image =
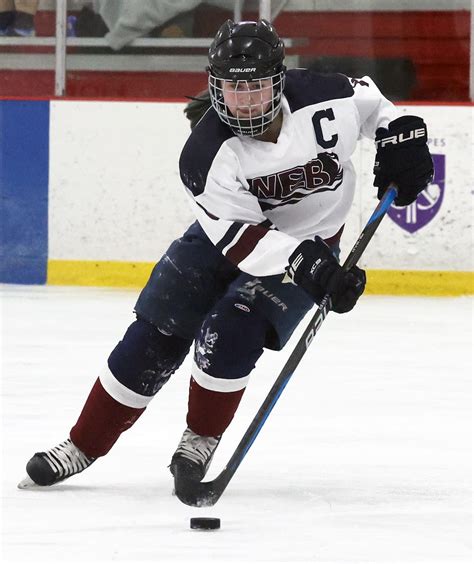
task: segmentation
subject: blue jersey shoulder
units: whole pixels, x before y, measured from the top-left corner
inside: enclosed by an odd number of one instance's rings
[[[213,108],[210,108],[194,128],[183,149],[180,158],[179,164],[181,180],[188,189],[196,196],[202,193],[205,187],[209,170],[216,155],[223,143],[234,135],[230,128],[221,121]]]
[[[305,69],[295,69],[287,71],[284,92],[292,112],[296,111],[310,105],[341,98],[351,97],[355,91],[349,80],[345,75],[339,74],[325,74],[319,73]]]

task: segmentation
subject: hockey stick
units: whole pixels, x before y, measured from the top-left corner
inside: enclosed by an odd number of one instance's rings
[[[218,501],[261,429],[277,401],[319,329],[331,308],[330,297],[325,295],[309,324],[302,335],[267,396],[227,464],[221,472],[214,480],[206,482],[198,482],[186,479],[181,476],[175,477],[175,492],[177,496],[184,504],[201,507],[214,505]],[[378,204],[345,261],[342,267],[347,271],[357,263],[397,194],[397,188],[391,185]]]

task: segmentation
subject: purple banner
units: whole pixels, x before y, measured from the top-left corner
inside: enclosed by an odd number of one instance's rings
[[[420,194],[415,202],[405,207],[391,206],[388,212],[388,216],[403,229],[411,233],[413,233],[427,225],[436,215],[441,207],[444,196],[445,186],[445,180],[446,158],[445,154],[433,154],[434,168],[434,178],[432,183]]]

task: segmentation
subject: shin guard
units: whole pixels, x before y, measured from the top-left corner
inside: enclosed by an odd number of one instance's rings
[[[224,297],[214,307],[203,322],[195,344],[195,350],[189,394],[187,422],[190,429],[196,434],[216,437],[222,435],[232,420],[241,400],[251,372],[262,353],[266,336],[270,328],[268,321],[251,302],[236,302],[234,297]]]

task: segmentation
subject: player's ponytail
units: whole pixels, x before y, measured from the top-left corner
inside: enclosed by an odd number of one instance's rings
[[[186,106],[184,110],[186,117],[190,122],[191,129],[193,129],[207,111],[211,106],[211,102],[209,90],[207,89],[198,94],[196,97],[188,96],[187,97],[190,101]]]

